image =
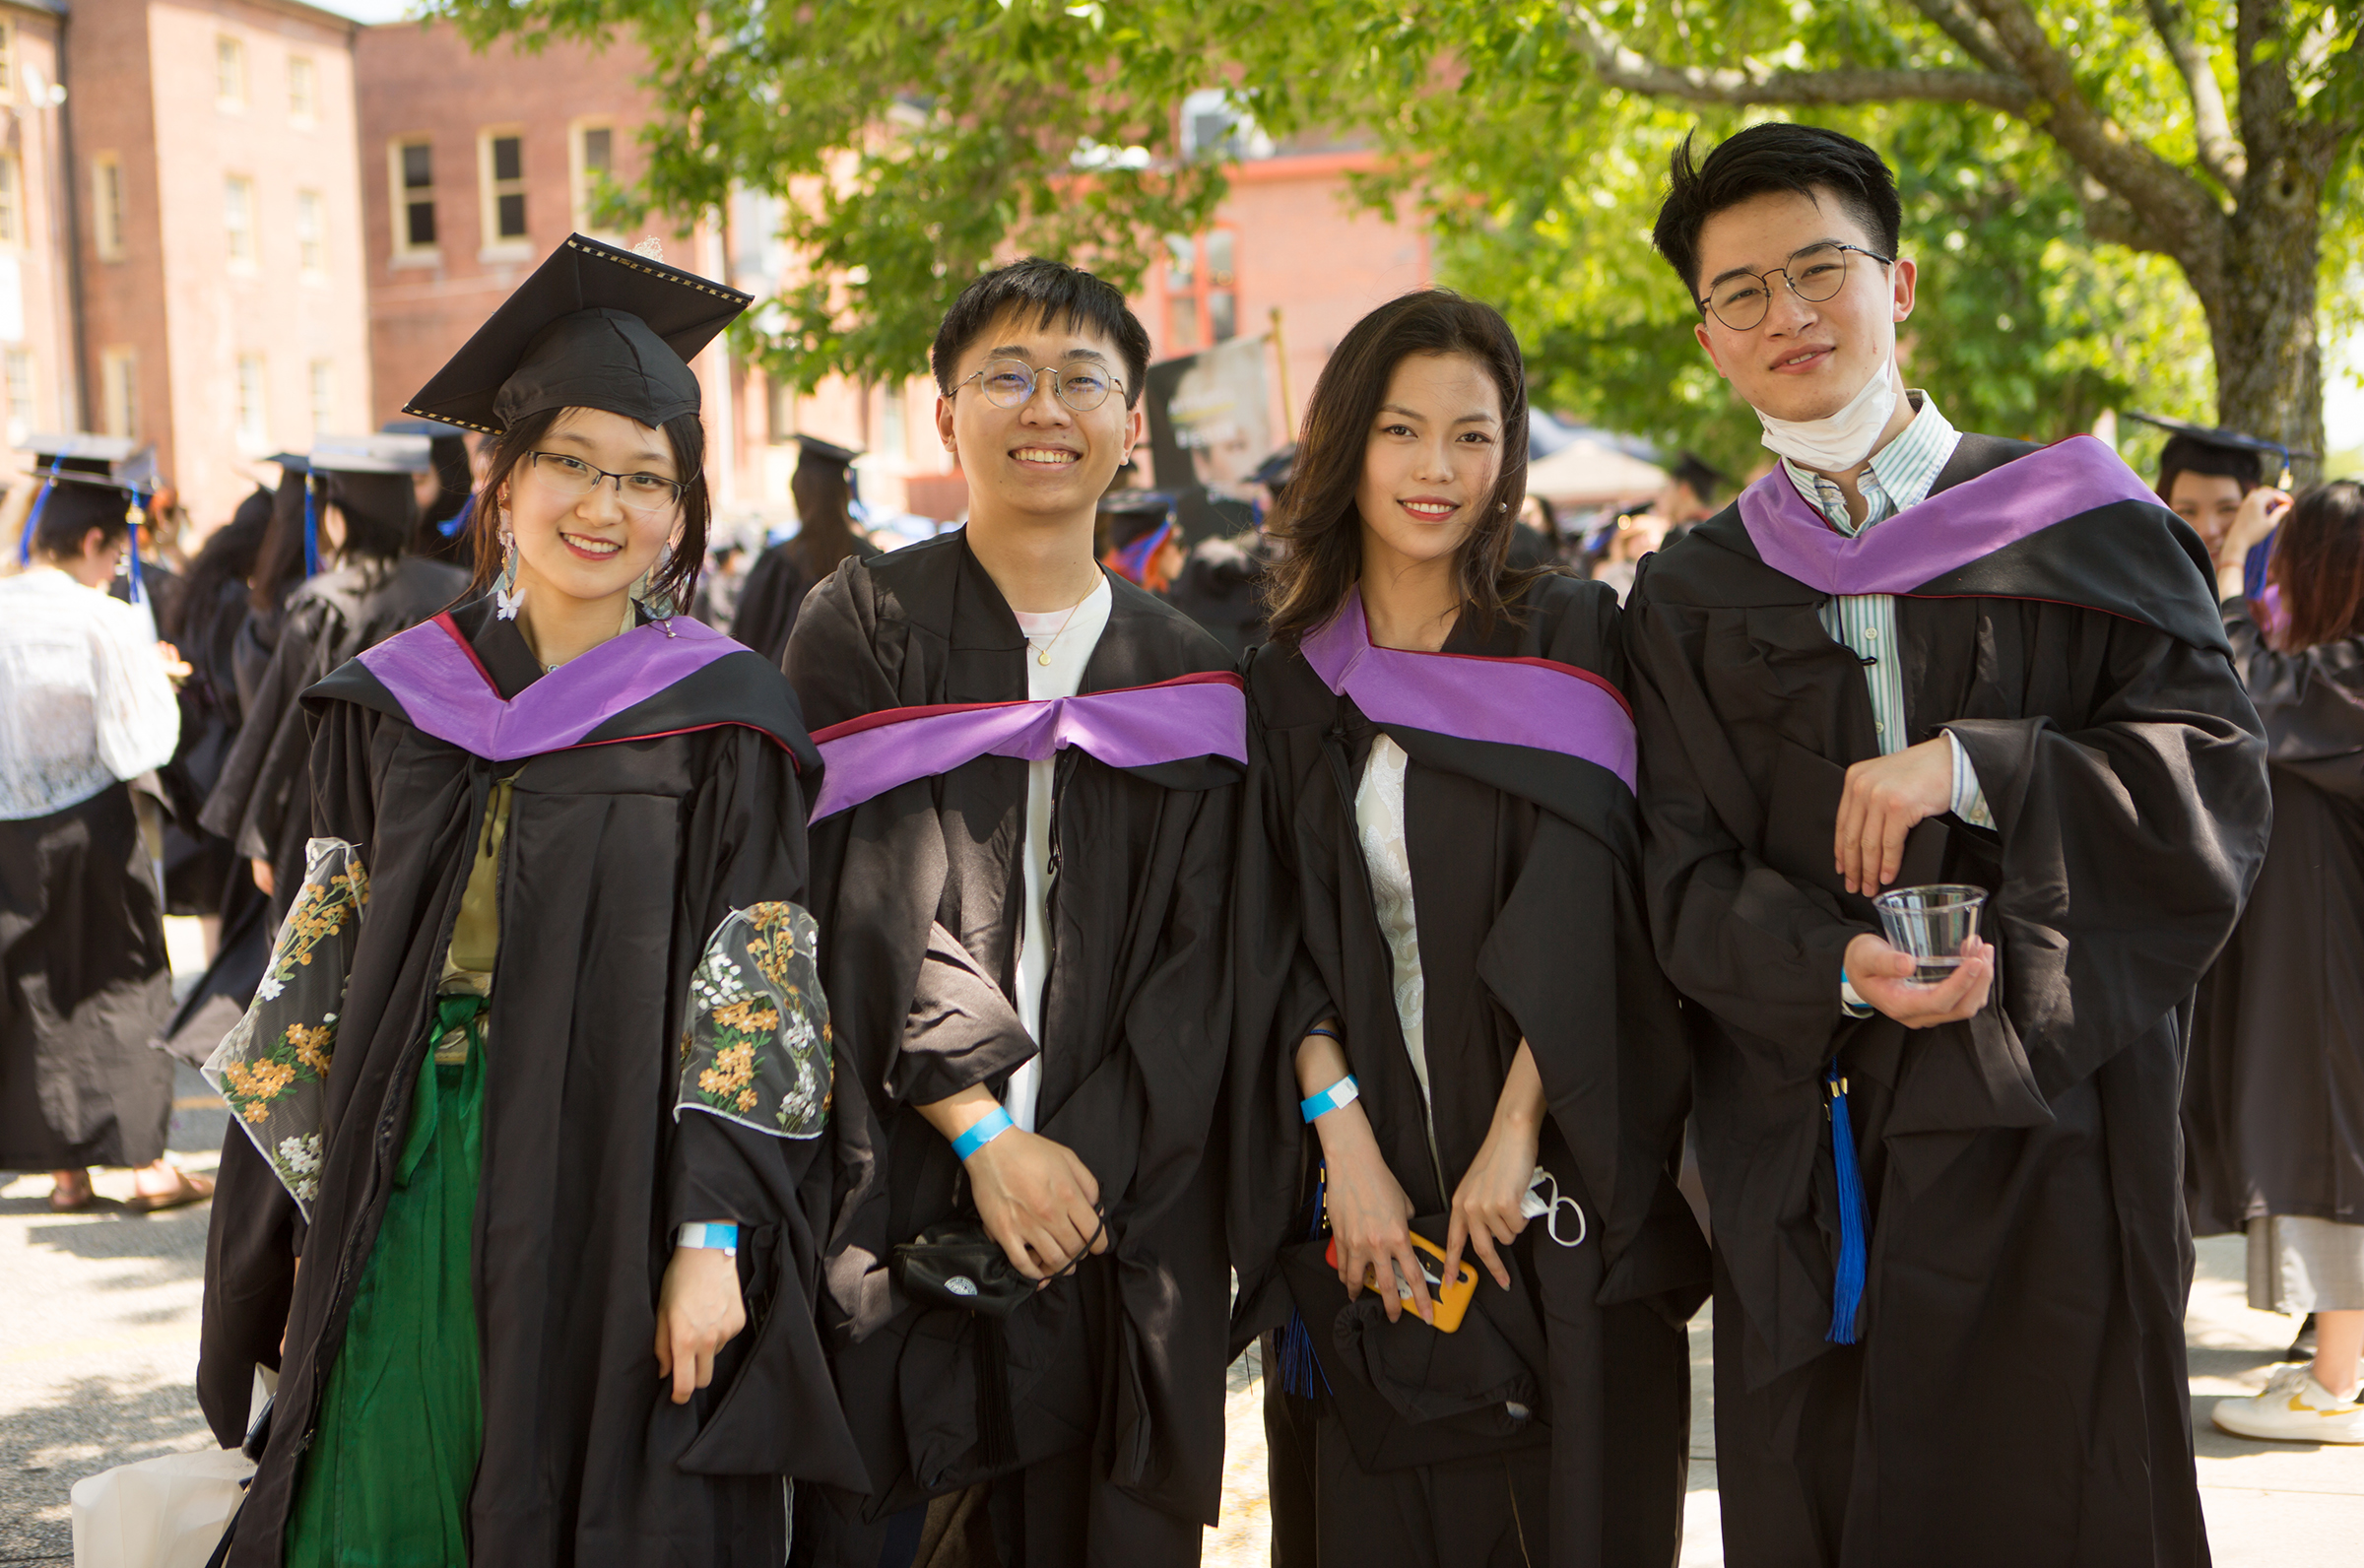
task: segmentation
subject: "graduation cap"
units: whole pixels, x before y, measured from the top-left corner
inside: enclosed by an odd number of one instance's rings
[[[280,461],[302,465],[294,471],[304,474],[304,555],[306,576],[316,575],[322,567],[318,548],[318,522],[314,480],[338,473],[388,475],[415,475],[431,471],[431,440],[424,433],[379,433],[375,434],[316,436],[311,450],[299,458],[288,453]]]
[[[402,413],[492,434],[531,415],[568,407],[601,408],[653,427],[699,409],[699,387],[688,362],[753,302],[753,296],[641,254],[573,233],[536,269],[435,375],[405,405]]]
[[[1137,584],[1145,585],[1150,561],[1174,532],[1173,508],[1175,497],[1170,491],[1120,490],[1103,494],[1096,510],[1109,520],[1110,549],[1103,562]]]
[[[808,462],[848,468],[864,453],[820,438],[800,433],[794,437],[800,448],[799,468]]]
[[[1292,442],[1272,453],[1253,471],[1247,476],[1250,482],[1264,487],[1278,493],[1291,482],[1298,447]]]
[[[2180,441],[2218,451],[2255,456],[2260,459],[2275,458],[2275,475],[2289,469],[2292,458],[2313,458],[2316,454],[2292,448],[2284,444],[2225,428],[2204,426],[2179,420],[2129,411],[2124,417],[2168,431],[2170,450]]]
[[[100,491],[121,492],[127,512],[129,601],[136,606],[144,603],[137,534],[145,495],[153,494],[161,483],[153,445],[141,445],[128,438],[73,432],[31,436],[23,449],[34,456],[32,474],[44,482],[29,511],[20,544],[20,563],[29,562],[37,524],[57,486],[62,483],[97,499]]]
[[[466,432],[462,427],[439,420],[423,418],[391,419],[380,425],[380,433],[424,436],[431,440],[437,438],[462,438]]]

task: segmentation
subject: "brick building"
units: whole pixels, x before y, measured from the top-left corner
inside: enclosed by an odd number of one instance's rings
[[[353,104],[354,23],[295,0],[76,0],[45,23],[49,39],[63,32],[64,103],[48,109],[27,102],[31,55],[16,65],[19,135],[57,149],[45,201],[73,233],[80,288],[41,311],[78,344],[52,393],[35,365],[32,423],[72,425],[156,443],[159,462],[202,526],[222,520],[246,490],[268,453],[308,444],[315,431],[362,428],[370,414]],[[30,21],[15,30],[26,46],[40,34]],[[54,177],[70,151],[72,181]]]
[[[57,61],[59,19],[45,5],[0,3],[0,404],[11,445],[32,432],[75,424],[79,391],[70,330],[72,274],[65,264],[68,249],[60,173],[64,166],[62,101]]]

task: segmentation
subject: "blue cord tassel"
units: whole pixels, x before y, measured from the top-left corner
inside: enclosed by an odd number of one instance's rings
[[[311,476],[307,474],[303,481],[304,520],[304,556],[306,577],[317,575],[321,569],[318,543],[318,527],[314,493]]]
[[[1868,1229],[1865,1194],[1846,1094],[1846,1083],[1835,1064],[1827,1072],[1825,1080],[1830,1096],[1828,1105],[1839,1208],[1840,1251],[1834,1274],[1832,1317],[1826,1339],[1837,1344],[1858,1343],[1857,1322],[1865,1289],[1868,1268]]]
[[[440,536],[447,539],[456,538],[468,525],[472,517],[475,497],[472,493],[464,501],[462,507],[451,517],[436,526]]]
[[[37,493],[30,509],[21,540],[19,555],[21,565],[30,564],[37,524],[43,508],[55,483],[53,479],[48,479]]]
[[[1277,1338],[1282,1392],[1305,1400],[1317,1397],[1317,1382],[1321,1391],[1327,1392],[1331,1388],[1314,1350],[1310,1328],[1294,1308]],[[1323,1222],[1326,1179],[1318,1179],[1312,1202],[1308,1240],[1320,1240]]]
[[[134,489],[131,497],[131,518],[127,523],[128,603],[136,606],[141,603],[143,597],[139,540],[140,523],[136,519],[142,514],[143,496]]]

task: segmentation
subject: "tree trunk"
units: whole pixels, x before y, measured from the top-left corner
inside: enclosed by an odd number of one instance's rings
[[[2276,179],[2270,171],[2264,179],[2253,172],[2240,203],[2226,223],[2224,263],[2217,288],[2202,294],[2217,375],[2218,425],[2285,444],[2293,450],[2292,468],[2299,483],[2310,483],[2319,475],[2324,447],[2322,362],[2317,321],[2321,222],[2320,182],[2303,174]]]

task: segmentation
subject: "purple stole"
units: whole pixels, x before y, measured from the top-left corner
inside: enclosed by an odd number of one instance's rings
[[[1630,793],[1636,782],[1636,733],[1628,704],[1612,684],[1593,672],[1543,658],[1414,652],[1372,645],[1358,588],[1351,589],[1337,614],[1300,644],[1308,665],[1334,693],[1348,696],[1371,721],[1467,740],[1554,751],[1588,760],[1614,774]]]
[[[864,803],[904,783],[946,773],[986,754],[1044,761],[1071,745],[1115,768],[1136,768],[1213,755],[1247,761],[1244,686],[1235,672],[1219,671],[1189,674],[1155,684],[1049,699],[935,704],[879,710],[825,728],[813,734],[824,761],[822,780],[811,817],[816,821]]]

